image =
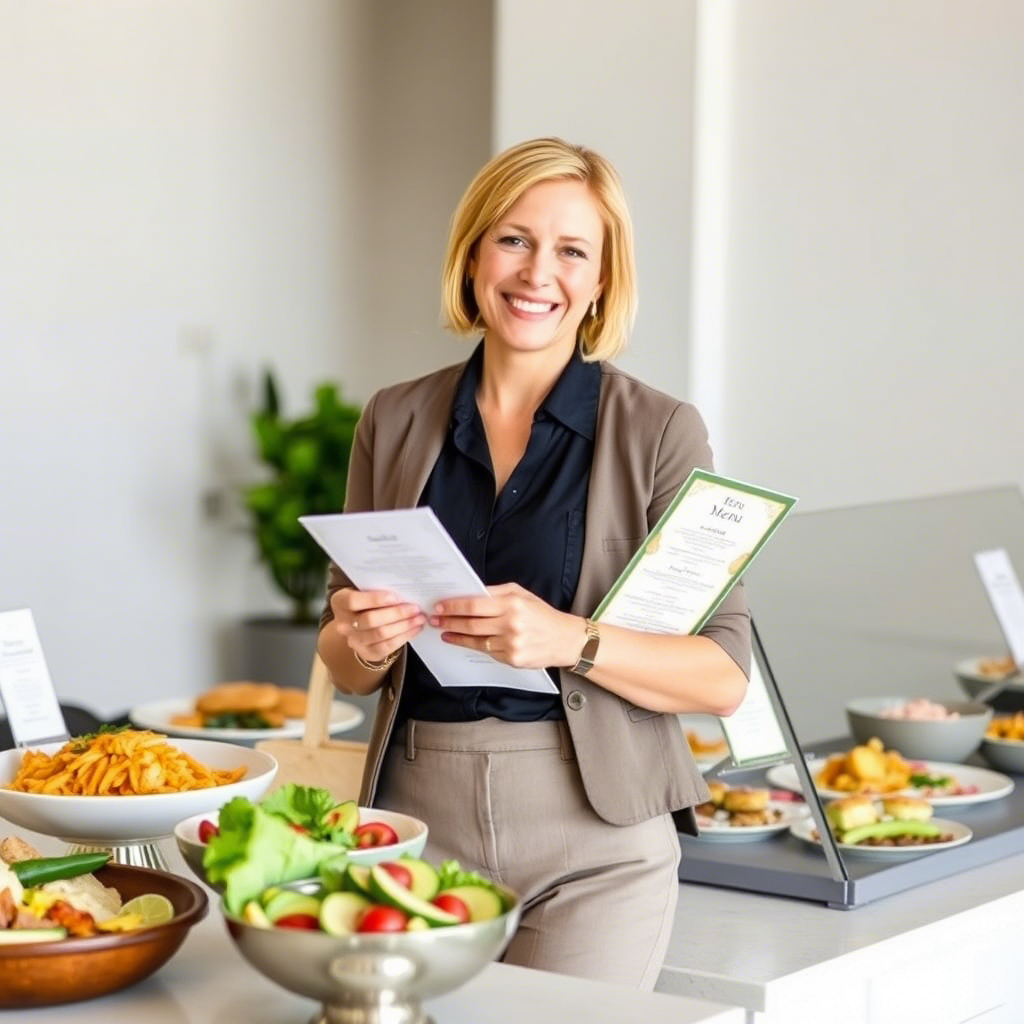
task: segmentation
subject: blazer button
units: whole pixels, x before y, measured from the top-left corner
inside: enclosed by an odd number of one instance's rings
[[[567,695],[566,702],[568,707],[573,710],[580,710],[586,702],[586,696],[581,692],[577,690],[573,690]]]

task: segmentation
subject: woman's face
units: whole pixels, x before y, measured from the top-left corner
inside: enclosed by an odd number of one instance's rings
[[[556,180],[537,184],[526,191],[505,215],[482,235],[469,266],[476,299],[488,340],[525,352],[565,348],[566,359],[575,344],[579,325],[601,290],[602,251],[605,231],[599,207],[586,184],[573,180]]]

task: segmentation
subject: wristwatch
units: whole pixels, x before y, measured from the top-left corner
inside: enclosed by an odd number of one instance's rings
[[[585,625],[587,637],[579,658],[571,670],[574,673],[585,676],[593,667],[598,651],[600,640],[600,635],[597,625],[589,619],[585,619]]]

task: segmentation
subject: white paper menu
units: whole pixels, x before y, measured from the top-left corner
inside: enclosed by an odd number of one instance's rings
[[[67,737],[67,729],[45,661],[31,609],[0,612],[0,694],[16,746],[23,746]]]
[[[299,521],[359,589],[387,589],[430,615],[437,600],[486,593],[486,588],[429,506],[389,511],[302,516]],[[546,693],[558,693],[555,683],[545,670],[516,668],[494,660],[488,654],[442,642],[441,631],[429,624],[409,643],[443,687],[499,687]]]
[[[1019,670],[1024,668],[1024,593],[1006,549],[1000,548],[975,553],[974,558],[976,566],[1014,660]]]

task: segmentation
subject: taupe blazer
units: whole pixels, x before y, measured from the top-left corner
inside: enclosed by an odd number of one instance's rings
[[[663,394],[607,364],[603,364],[593,463],[589,485],[581,571],[572,611],[584,617],[592,613],[693,467],[712,468],[705,425],[695,408]],[[695,831],[692,812],[685,810],[709,797],[676,717],[634,706],[583,677],[561,669],[561,698],[587,796],[596,813],[611,824],[627,825],[669,812],[684,811],[676,820],[682,830]],[[464,365],[460,364],[380,391],[369,400],[357,427],[349,469],[346,512],[415,507],[438,456],[448,429],[455,390]],[[405,652],[382,678],[383,691],[373,725],[360,803],[371,806],[380,769],[394,723],[405,672]],[[749,617],[742,588],[736,586],[701,632],[718,642],[748,675],[750,658]],[[327,595],[351,582],[332,564]],[[320,625],[332,618],[328,602]]]

